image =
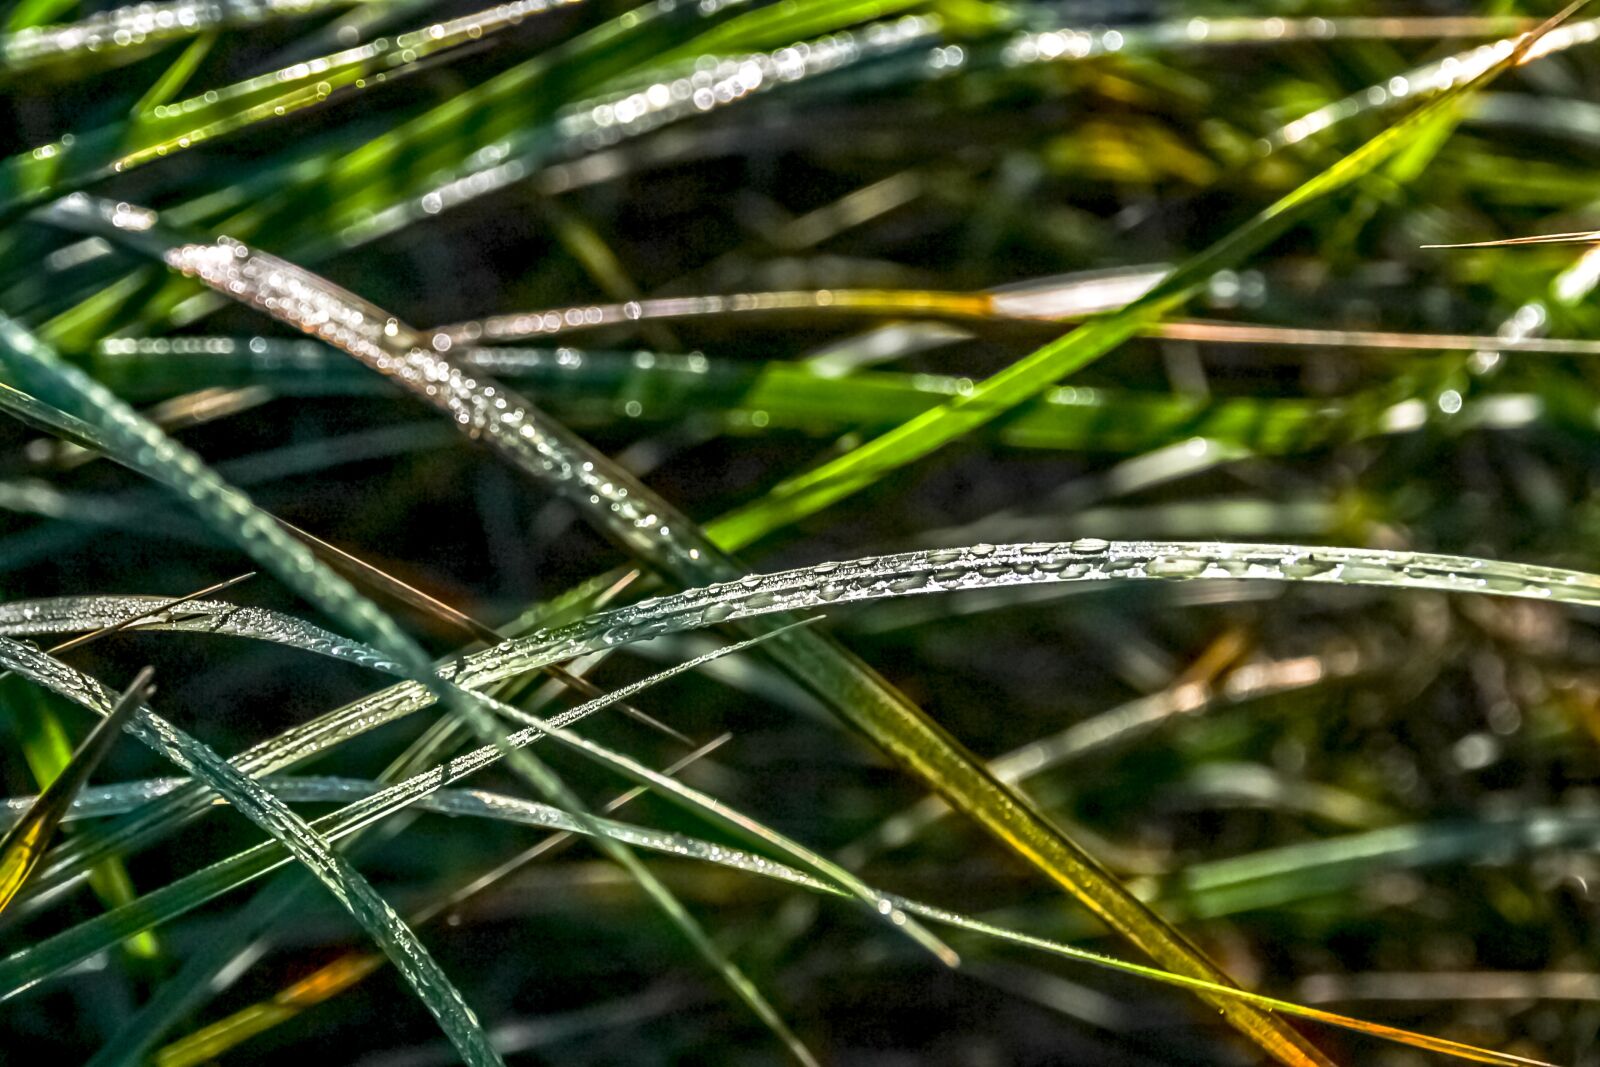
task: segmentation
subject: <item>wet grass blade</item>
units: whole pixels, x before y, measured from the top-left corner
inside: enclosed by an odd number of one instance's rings
[[[73,409],[93,428],[107,454],[182,493],[195,512],[301,594],[393,658],[402,670],[460,713],[484,741],[503,744],[494,716],[481,705],[490,698],[460,688],[436,674],[426,654],[392,619],[362,597],[346,580],[322,563],[308,547],[187,451],[92,379],[60,359],[19,326],[0,315],[0,364],[6,372]],[[400,969],[464,1056],[476,1064],[499,1061],[465,1001],[402,922],[382,903],[354,870],[341,860],[331,868],[313,869],[332,888],[347,880],[355,887],[340,896],[360,921],[382,941],[391,956],[410,951],[417,958]],[[606,847],[743,1000],[800,1062],[811,1062],[811,1056],[759,991],[719,949],[669,891],[618,843]],[[575,797],[535,756],[507,748],[511,766],[553,800],[575,802]]]
[[[278,522],[292,534],[308,545],[326,562],[352,579],[440,620],[464,634],[469,640],[491,645],[502,643],[507,637],[490,627],[374,565],[280,518]],[[603,695],[598,687],[558,665],[550,665],[542,669],[571,690],[591,698]],[[670,726],[626,703],[618,705],[623,714],[687,744],[694,743]]]
[[[293,1018],[309,1008],[330,999],[353,987],[384,964],[382,955],[353,952],[332,961],[264,1001],[257,1002],[166,1045],[154,1054],[157,1067],[197,1067],[251,1038]],[[410,917],[414,926],[448,912],[530,862],[553,853],[574,838],[574,831],[558,831]],[[726,733],[698,747],[663,770],[664,775],[673,776],[732,739],[732,735]],[[610,816],[647,791],[637,786],[612,799],[599,810],[601,815]],[[125,1063],[127,1059],[107,1060],[102,1067]]]
[[[732,551],[858,492],[1047,390],[1068,374],[1092,363],[1183,303],[1219,270],[1233,267],[1283,233],[1311,207],[1362,178],[1411,144],[1413,138],[1459,101],[1520,61],[1539,38],[1585,4],[1578,1],[1521,41],[1503,41],[1497,49],[1498,58],[1469,79],[1461,81],[1262,211],[1253,219],[1181,265],[1146,294],[1115,313],[1096,318],[980,383],[970,392],[816,468],[783,481],[763,498],[707,526],[716,543]]]
[[[0,35],[0,73],[11,76],[48,66],[131,60],[162,44],[199,35],[214,35],[218,29],[250,26],[288,17],[308,17],[320,11],[362,3],[370,0],[295,0],[285,3],[271,2],[253,5],[203,5],[181,1],[146,3],[100,11],[68,24],[41,25],[34,21],[38,14],[24,16],[29,25],[19,28],[14,20],[9,32]]]
[[[464,1000],[417,938],[360,874],[284,804],[257,783],[235,771],[215,752],[136,702],[124,726],[139,739],[189,773],[205,781],[236,808],[279,841],[327,887],[373,937],[395,963],[469,1064],[495,1065],[501,1063]],[[95,681],[43,653],[7,638],[0,638],[0,662],[15,673],[106,716],[115,704]]]
[[[151,86],[134,106],[131,113],[136,116],[163,103],[181,90],[216,45],[219,35],[215,30],[204,32],[184,48],[183,52]]]
[[[114,623],[103,626],[53,646],[47,650],[50,655],[58,655],[127,629],[176,608],[230,589],[254,577],[257,572],[251,571],[216,583],[181,597],[161,600]]]
[[[0,912],[7,907],[33,871],[66,812],[121,730],[123,724],[141,702],[153,676],[153,670],[147,667],[139,673],[117,700],[108,715],[98,723],[61,772],[39,795],[23,817],[0,838]]]
[[[1181,988],[1206,990],[1220,997],[1247,1000],[1267,1010],[1349,1030],[1382,1040],[1466,1060],[1515,1067],[1551,1067],[1546,1061],[1501,1052],[1318,1009],[1278,998],[1210,983],[1093,952],[910,899],[890,896],[908,912],[967,933]],[[838,888],[772,860],[693,837],[597,818],[594,823],[603,834],[643,848],[688,858],[833,896],[842,894]],[[445,790],[417,802],[433,810],[460,816],[487,818],[559,830],[562,834],[589,833],[572,815],[546,805],[474,790]],[[307,801],[334,801],[376,792],[378,784],[349,779],[286,778],[271,783],[284,797]],[[302,1007],[297,998],[322,999],[328,987],[350,984],[365,975],[363,966],[349,958],[281,994],[277,1007],[288,1014]],[[1575,844],[1594,839],[1595,820],[1579,818],[1564,836],[1547,827],[1527,829],[1528,840],[1547,843],[1568,835]],[[186,1040],[169,1046],[173,1065],[194,1063],[207,1046],[214,1056],[221,1048]],[[1463,841],[1462,856],[1470,855],[1498,838],[1478,836]],[[1346,848],[1351,857],[1371,862],[1372,848],[1354,843]],[[1298,849],[1308,855],[1321,845]],[[1379,831],[1393,838],[1396,831]]]

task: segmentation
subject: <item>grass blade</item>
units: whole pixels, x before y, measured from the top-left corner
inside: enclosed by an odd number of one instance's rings
[[[1248,1000],[1268,1010],[1357,1032],[1383,1040],[1470,1061],[1520,1067],[1551,1067],[1545,1061],[1500,1052],[1330,1012],[1227,986],[1215,985],[1031,935],[906,898],[894,898],[909,912],[969,933],[1181,988],[1204,989],[1223,997]],[[838,888],[769,859],[696,838],[603,819],[595,819],[601,833],[640,847],[685,857],[834,896],[842,894]],[[583,835],[592,832],[570,814],[549,806],[479,790],[443,790],[417,802],[429,809],[461,816],[489,818]],[[270,783],[283,797],[307,801],[328,801],[375,794],[377,784],[354,779],[285,778]],[[281,996],[271,1015],[299,1009],[299,998],[319,999],[324,991],[310,981]],[[203,1043],[184,1041],[168,1047],[174,1064],[196,1062]],[[364,970],[351,960],[320,980],[327,983],[357,981]],[[1592,817],[1571,828],[1574,842],[1592,839],[1595,828]],[[1530,835],[1547,842],[1553,839],[1549,827]],[[1468,856],[1485,842],[1479,837],[1461,853]],[[1351,852],[1370,858],[1370,850],[1356,846]],[[221,1049],[206,1044],[213,1055]],[[1379,831],[1385,836],[1394,837],[1394,831]]]
[[[63,362],[28,333],[0,315],[0,364],[10,373],[80,412],[106,440],[104,451],[149,476],[180,491],[200,515],[296,590],[392,657],[417,681],[448,701],[485,740],[502,743],[493,717],[477,703],[489,699],[458,687],[436,674],[424,651],[395,624],[267,514],[205,467],[202,462],[83,373]],[[351,897],[363,905],[357,917],[372,933],[386,935],[384,946],[392,955],[413,946],[419,962],[401,969],[464,1056],[476,1063],[498,1063],[491,1046],[458,992],[391,909],[370,907],[378,899],[356,872],[341,860],[323,880],[332,887],[347,875],[356,879]],[[721,952],[675,899],[622,845],[609,844],[606,851],[626,868],[742,999],[801,1062],[810,1062],[810,1055],[752,983]],[[553,799],[576,799],[533,755],[506,750],[512,766]],[[237,774],[224,764],[226,774]]]
[[[125,721],[142,700],[153,675],[153,669],[145,668],[119,697],[107,715],[99,722],[62,771],[39,795],[31,806],[0,840],[0,912],[7,907],[33,871],[64,815],[118,735]]]
[[[240,811],[282,843],[286,849],[324,883],[393,960],[469,1064],[495,1065],[500,1062],[458,991],[398,915],[377,894],[363,876],[328,846],[327,842],[269,792],[232,769],[219,755],[135,701],[125,727],[143,742],[191,774],[201,778]],[[0,638],[0,661],[8,669],[103,715],[110,715],[115,703],[97,682],[45,654],[7,638]]]
[[[1093,362],[1139,332],[1142,327],[1176,309],[1216,272],[1236,265],[1282,233],[1313,205],[1359,180],[1409,145],[1413,134],[1430,126],[1442,113],[1522,59],[1541,36],[1585,4],[1580,0],[1520,41],[1503,40],[1494,50],[1495,59],[1470,78],[1459,82],[1259,213],[1256,217],[1175,269],[1149,292],[1117,312],[1093,319],[980,383],[970,392],[814,469],[786,480],[761,499],[709,525],[707,531],[720,546],[733,550],[864,489],[903,466],[925,456],[1045,391],[1066,375]]]
[[[362,3],[368,0],[274,0],[253,4],[197,4],[187,0],[168,0],[100,11],[72,23],[53,25],[32,25],[0,35],[0,62],[6,75],[13,75],[53,64],[104,62],[109,57],[130,59],[164,43],[202,34],[213,34],[220,28],[249,26],[287,17],[304,17],[322,10]]]
[[[352,952],[333,960],[264,1001],[257,1002],[163,1047],[154,1057],[159,1067],[195,1067],[331,998],[354,986],[383,964],[383,958],[377,954]],[[449,911],[530,862],[557,850],[573,838],[573,831],[558,831],[418,912],[410,920],[415,926]],[[662,772],[670,777],[731,740],[727,732],[688,753]],[[646,791],[636,787],[610,800],[601,810],[601,815],[610,816]],[[129,1060],[120,1057],[92,1067],[113,1067]],[[112,1041],[107,1047],[127,1048],[127,1042]],[[137,1046],[141,1052],[147,1043]]]
[[[382,309],[290,263],[225,239],[213,245],[183,245],[172,248],[166,258],[172,267],[304,331],[321,335],[370,367],[392,377],[451,416],[462,430],[487,442],[522,471],[549,483],[601,520],[599,524],[629,550],[687,580],[734,575],[742,570],[693,533],[690,521],[605,456],[496,381],[465,375],[443,355],[449,343],[436,340],[434,348],[423,348],[416,332]],[[847,660],[842,650],[808,631],[790,630],[772,635],[779,653],[793,641],[807,649],[823,649],[822,659],[811,672],[789,665],[801,679],[838,673],[824,663]],[[882,916],[951,965],[955,955],[917,924],[888,911]],[[880,901],[845,869],[814,856],[809,858],[876,909]]]

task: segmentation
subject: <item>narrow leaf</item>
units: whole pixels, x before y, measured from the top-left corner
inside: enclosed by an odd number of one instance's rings
[[[23,817],[0,838],[0,912],[7,907],[33,871],[66,811],[119,734],[124,723],[143,699],[154,672],[147,667],[140,672],[116,701],[109,714],[99,722],[62,771],[39,795]]]

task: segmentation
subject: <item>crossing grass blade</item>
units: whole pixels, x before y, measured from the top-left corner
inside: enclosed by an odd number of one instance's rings
[[[1234,267],[1278,237],[1316,205],[1359,180],[1413,144],[1414,137],[1457,108],[1462,100],[1520,62],[1541,37],[1583,7],[1588,0],[1578,0],[1538,29],[1515,40],[1501,41],[1495,60],[1420,107],[1172,271],[1151,290],[1119,311],[1095,318],[981,382],[970,391],[810,471],[788,478],[760,499],[707,526],[708,533],[721,546],[734,551],[860,491],[1044,392],[1069,374],[1092,363],[1138,333],[1145,326],[1177,309],[1218,271]]]
[[[895,898],[910,912],[981,938],[1020,947],[1186,989],[1204,989],[1221,997],[1247,1000],[1270,1011],[1364,1034],[1374,1038],[1467,1061],[1522,1067],[1551,1067],[1546,1061],[1498,1051],[1340,1014],[1229,986],[1216,985],[1097,953],[907,898]],[[165,1067],[187,1067],[213,1056],[361,980],[377,964],[367,957],[346,957],[283,991],[270,1002],[258,1005],[161,1049],[155,1060]],[[644,848],[680,856],[828,895],[839,895],[838,888],[763,857],[684,835],[604,819],[596,819],[594,825],[603,834]],[[594,832],[560,809],[476,790],[446,790],[418,802],[441,812],[557,829],[563,834]],[[286,795],[306,799],[336,800],[374,792],[377,785],[353,779],[277,779],[272,787]],[[1575,840],[1593,839],[1595,824],[1591,818],[1571,827]],[[1347,854],[1371,861],[1371,850],[1358,845],[1345,847]],[[1483,836],[1471,838],[1481,848]]]
[[[438,676],[425,653],[393,620],[359,595],[350,584],[320,561],[308,547],[208,469],[197,456],[183,448],[100,385],[60,359],[25,330],[0,315],[0,368],[78,412],[50,420],[64,425],[81,416],[97,448],[184,495],[198,514],[289,585],[387,654],[414,679],[450,703],[487,742],[502,744],[487,696],[461,689]],[[474,1063],[499,1063],[498,1057],[465,1001],[406,926],[350,865],[323,848],[315,872],[380,942],[465,1058]],[[746,1004],[800,1063],[814,1062],[812,1056],[754,984],[728,959],[677,900],[623,845],[612,842],[605,846]],[[511,765],[551,799],[576,806],[576,796],[532,754],[508,749]],[[284,835],[304,825],[291,812],[268,812],[262,816],[263,826]],[[301,859],[319,852],[316,835],[305,829],[311,840]],[[238,774],[225,764],[216,773],[236,785]],[[587,818],[580,805],[571,809]]]

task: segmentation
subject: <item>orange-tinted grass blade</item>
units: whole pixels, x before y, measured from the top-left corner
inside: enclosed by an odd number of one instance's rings
[[[1600,355],[1600,343],[1590,340],[1535,337],[1511,339],[1487,335],[1417,333],[1400,331],[1353,330],[1274,326],[1251,323],[1229,323],[1204,320],[1177,320],[1152,324],[1145,333],[1165,339],[1217,344],[1251,344],[1345,348],[1451,351],[1473,351],[1486,350],[1554,355]],[[1446,248],[1467,246],[1426,246]]]
[[[379,953],[348,953],[281,991],[269,1000],[256,1003],[162,1048],[155,1055],[153,1061],[158,1067],[188,1067],[208,1062],[251,1037],[293,1018],[306,1009],[324,1001],[353,986],[382,966],[386,959]]]
[[[1557,355],[1600,355],[1600,342],[1582,339],[1521,338],[1512,340],[1495,336],[1277,326],[1249,322],[1173,318],[1140,324],[1137,332],[1143,336],[1217,344],[1250,344],[1448,351],[1504,350]],[[1083,322],[1088,316],[1085,312],[1064,312],[1050,300],[1050,289],[938,294],[947,300],[931,302],[928,293],[916,290],[860,290],[834,289],[806,294],[813,299],[825,299],[827,308],[875,316],[886,315],[918,321],[958,321],[965,324],[1032,325],[1045,329],[1061,323]],[[1538,243],[1600,243],[1600,231],[1474,243],[1421,246],[1435,250]],[[759,310],[769,310],[767,302],[790,294],[774,292],[737,294]],[[470,328],[482,328],[482,322],[443,327],[440,332],[471,336]],[[571,331],[596,327],[576,314],[571,324],[563,317],[561,329]],[[620,305],[580,305],[565,310],[578,312],[598,307],[602,313]],[[735,297],[700,296],[692,299],[702,302],[735,301]],[[650,321],[648,309],[631,321]],[[730,313],[743,307],[723,307],[720,313]],[[522,317],[543,319],[544,313],[532,313]],[[531,339],[515,335],[497,340]]]
[[[1550,31],[1556,28],[1589,4],[1591,0],[1572,0],[1569,4],[1551,16],[1521,38],[1513,49],[1511,61],[1513,65],[1520,65],[1538,57],[1532,54],[1533,46]]]
[[[279,517],[275,520],[285,530],[310,548],[328,564],[343,572],[346,576],[380,590],[410,606],[438,618],[470,635],[473,639],[492,646],[501,643],[505,638],[494,630],[455,608],[364,560]]]
[[[154,1057],[155,1067],[196,1067],[219,1056],[243,1042],[356,985],[387,962],[380,953],[351,952],[336,959],[284,989],[270,999],[253,1004],[161,1048]],[[569,830],[555,833],[407,918],[414,927],[450,911],[474,895],[541,856],[549,855],[575,837]],[[733,734],[725,732],[674,762],[662,772],[672,776],[729,742]],[[610,815],[647,791],[644,786],[635,786],[613,798],[600,811]]]
[[[1243,626],[1234,625],[1227,628],[1212,641],[1202,651],[1170,684],[1169,689],[1190,685],[1210,688],[1220,678],[1243,659],[1253,646],[1255,640]]]
[[[99,722],[59,775],[46,786],[16,824],[0,840],[0,911],[9,905],[34,869],[72,802],[106,753],[129,715],[138,707],[149,687],[153,668],[142,669],[114,706],[110,714]]]
[[[1514,1067],[1557,1067],[1547,1061],[1498,1051],[1323,1010],[1265,995],[1210,982],[1024,934],[967,917],[946,913],[942,920],[967,931],[993,936],[1010,943],[1040,949],[1055,955],[1151,979],[1168,985],[1185,987],[1226,996],[1248,1003],[1272,1013],[1305,1019],[1416,1048],[1470,1061]],[[937,909],[917,910],[932,919]]]

